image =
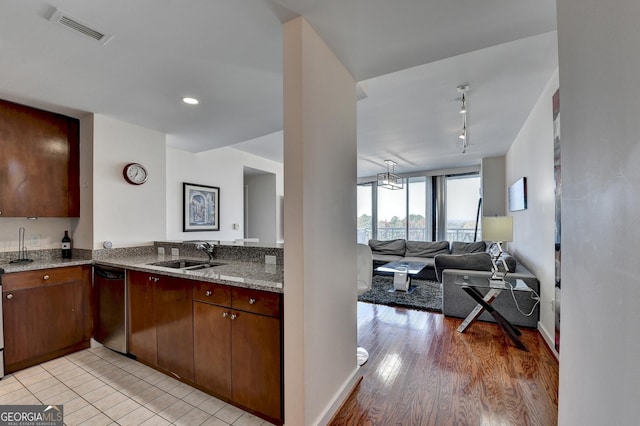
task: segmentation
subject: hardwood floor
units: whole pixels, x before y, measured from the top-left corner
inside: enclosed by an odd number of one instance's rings
[[[359,344],[369,350],[370,358],[363,368],[364,378],[345,402],[329,425],[535,425],[548,426],[557,424],[558,363],[537,330],[521,328],[523,341],[530,352],[518,350],[497,325],[483,322],[474,323],[463,335],[455,330],[462,319],[446,317],[439,314],[358,302],[358,328]]]

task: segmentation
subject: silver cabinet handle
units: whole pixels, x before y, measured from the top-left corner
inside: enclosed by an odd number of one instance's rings
[[[45,280],[47,280],[51,277],[48,275],[44,275],[43,278]]]
[[[9,293],[9,295],[8,293],[6,297],[7,299],[11,299],[13,298],[13,294]]]
[[[225,318],[230,314],[227,312],[223,312],[222,315],[223,318]]]
[[[233,320],[237,318],[237,314],[231,314],[231,319]]]
[[[208,290],[205,292],[206,296],[210,296],[214,293],[210,290]]]
[[[155,283],[159,282],[160,278],[149,276],[148,280],[150,281],[157,282]]]
[[[250,298],[249,300],[249,304],[254,304],[256,303],[256,299],[254,298]]]

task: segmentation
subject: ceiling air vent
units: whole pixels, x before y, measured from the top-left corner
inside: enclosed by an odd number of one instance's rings
[[[76,18],[56,8],[49,21],[65,27],[92,39],[104,45],[111,40],[112,36],[89,26],[81,22]]]

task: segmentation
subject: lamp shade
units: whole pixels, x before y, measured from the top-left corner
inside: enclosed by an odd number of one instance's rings
[[[507,241],[509,242],[513,240],[513,216],[496,216],[494,217],[482,217],[482,239],[488,241],[498,241],[503,242]]]

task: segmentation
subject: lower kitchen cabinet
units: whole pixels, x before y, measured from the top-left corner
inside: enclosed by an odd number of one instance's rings
[[[9,373],[88,347],[93,329],[90,266],[75,266],[6,274],[3,278],[3,315],[5,350],[5,371]]]
[[[194,354],[195,382],[223,398],[231,399],[231,326],[229,308],[196,301],[193,302],[194,311],[193,323],[194,327]]]
[[[193,357],[193,333],[192,318],[193,314],[191,298],[194,281],[166,276],[135,271],[128,271],[129,304],[129,352],[141,360],[165,370],[179,378],[192,381],[194,376]]]
[[[280,298],[278,294],[246,289],[232,289],[231,306],[218,306],[201,295],[213,284],[203,283],[199,287],[194,289],[194,348],[195,382],[204,388],[219,396],[230,400],[255,413],[260,414],[277,423],[282,423],[282,326],[280,316]],[[217,290],[210,290],[214,295]]]
[[[275,419],[281,419],[281,344],[280,319],[241,311],[233,311],[232,328],[231,350],[232,356],[231,368],[232,374],[232,400],[244,406]]]

